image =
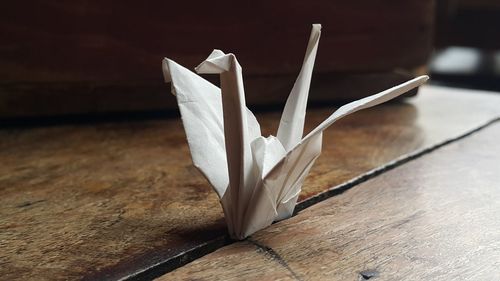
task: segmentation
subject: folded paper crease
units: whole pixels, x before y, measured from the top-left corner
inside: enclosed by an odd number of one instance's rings
[[[339,119],[355,112],[390,100],[424,83],[429,77],[421,76],[377,94],[350,103],[341,107],[303,138],[303,134],[307,102],[312,74],[321,32],[321,25],[314,24],[311,32],[302,66],[283,111],[276,136],[261,137],[260,125],[251,111],[246,107],[242,68],[234,54],[228,54],[216,49],[201,63],[194,69],[200,74],[219,74],[221,88],[214,85],[198,75],[169,59],[165,58],[162,65],[165,83],[171,82],[171,92],[176,96],[194,166],[203,174],[218,195],[225,215],[229,233],[234,239],[242,239],[278,220],[286,219],[292,215],[303,183],[315,161],[321,152],[322,140],[322,132]]]

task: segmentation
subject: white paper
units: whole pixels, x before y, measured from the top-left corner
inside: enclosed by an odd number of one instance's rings
[[[194,165],[207,179],[219,196],[224,211],[229,233],[235,239],[242,239],[278,220],[291,217],[304,181],[316,159],[320,155],[322,142],[322,132],[337,120],[356,111],[388,101],[424,83],[429,77],[422,76],[377,94],[350,103],[340,108],[303,138],[303,132],[309,88],[322,25],[314,24],[311,33],[302,67],[284,109],[276,136],[261,137],[260,126],[252,112],[246,107],[241,66],[234,55],[215,50],[195,69],[199,73],[220,74],[221,89],[166,57],[163,61],[163,70],[165,81],[171,83],[172,93],[176,96]]]

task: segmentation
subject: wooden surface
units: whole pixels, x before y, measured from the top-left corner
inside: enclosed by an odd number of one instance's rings
[[[192,165],[180,121],[174,119],[152,121],[22,129],[5,129],[0,132],[0,275],[7,279],[63,280],[85,277],[99,279],[106,278],[115,279],[129,275],[168,259],[225,234],[225,227],[221,210],[215,194]],[[419,96],[407,103],[385,105],[372,110],[363,111],[341,121],[325,132],[323,152],[304,184],[301,201],[352,179],[397,158],[451,139],[477,128],[500,116],[500,95],[427,86],[423,87]],[[279,121],[279,113],[257,114],[265,134],[273,133]],[[307,131],[322,120],[333,110],[328,109],[309,110],[307,118]]]
[[[491,125],[463,139],[447,145],[352,188],[344,193],[310,207],[291,219],[280,222],[258,232],[245,241],[232,244],[172,272],[156,280],[368,280],[475,280],[497,280],[500,266],[500,135],[500,120]]]

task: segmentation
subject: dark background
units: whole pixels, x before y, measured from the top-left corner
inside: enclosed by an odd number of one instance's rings
[[[500,26],[500,5],[493,1],[443,1],[421,0],[395,1],[256,1],[246,2],[216,1],[150,1],[142,3],[130,1],[91,1],[77,0],[69,2],[32,0],[5,2],[0,10],[0,118],[4,124],[21,121],[86,119],[114,116],[127,117],[164,115],[176,110],[175,100],[169,93],[169,86],[163,83],[160,64],[163,57],[168,57],[189,68],[193,68],[215,48],[235,53],[243,68],[248,103],[255,108],[280,108],[285,101],[300,67],[312,23],[321,23],[323,27],[311,93],[311,104],[343,102],[371,94],[417,75],[430,72],[433,83],[498,90],[498,52],[500,41],[496,28]],[[469,68],[457,67],[452,64],[471,61]],[[433,63],[444,54],[445,66]],[[460,59],[462,53],[477,59]],[[217,83],[216,77],[207,77]]]

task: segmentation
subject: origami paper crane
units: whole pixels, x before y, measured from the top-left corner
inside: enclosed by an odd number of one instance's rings
[[[276,136],[261,137],[260,126],[252,112],[246,107],[242,73],[242,69],[234,54],[226,54],[219,50],[215,50],[195,69],[199,73],[220,74],[220,89],[198,75],[167,58],[163,59],[163,70],[165,82],[171,82],[171,91],[176,96],[194,165],[207,179],[219,196],[231,238],[242,239],[274,222],[291,216],[297,201],[303,183],[317,157],[321,154],[322,132],[340,118],[355,112],[390,100],[424,83],[429,77],[422,76],[377,94],[350,103],[341,107],[303,138],[303,133],[307,101],[312,73],[322,26],[314,23],[301,70],[287,100]]]

